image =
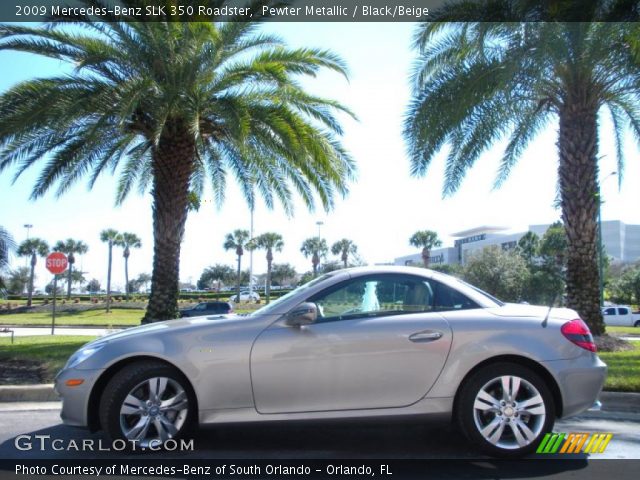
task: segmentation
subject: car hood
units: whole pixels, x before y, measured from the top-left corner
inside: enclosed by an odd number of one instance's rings
[[[210,326],[214,324],[226,325],[238,322],[246,321],[250,318],[244,315],[232,314],[221,314],[219,315],[209,315],[156,322],[149,324],[133,327],[106,335],[95,340],[90,343],[99,343],[116,341],[127,337],[158,333],[161,331],[180,330],[194,328],[198,328],[204,326]]]
[[[575,311],[565,308],[552,308],[550,313],[548,306],[541,306],[522,304],[515,304],[507,303],[500,307],[488,308],[487,311],[497,316],[506,317],[531,317],[544,318],[548,315],[554,318],[571,320],[579,317]]]

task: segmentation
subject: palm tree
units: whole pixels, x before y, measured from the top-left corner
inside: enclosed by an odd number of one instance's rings
[[[635,24],[607,22],[620,6],[627,11],[624,2],[580,2],[580,22],[566,23],[555,21],[554,12],[558,2],[537,3],[526,0],[496,0],[491,6],[492,22],[453,23],[429,22],[419,26],[415,44],[420,56],[414,75],[414,94],[405,123],[405,135],[409,144],[412,175],[424,175],[431,161],[444,144],[452,146],[446,161],[444,195],[451,194],[457,190],[465,174],[486,148],[499,138],[508,138],[495,186],[503,182],[531,140],[551,122],[558,124],[558,174],[562,216],[568,237],[567,282],[567,305],[578,311],[596,336],[604,332],[599,302],[596,230],[598,203],[598,114],[607,109],[613,121],[619,173],[623,164],[623,130],[628,126],[640,137],[640,63],[629,43],[636,43]],[[450,5],[445,13],[430,15],[430,20],[444,20],[460,15],[477,20],[487,14],[480,3],[464,2],[458,6]],[[517,22],[525,16],[532,22]]]
[[[108,273],[107,271],[106,312],[110,313],[111,295],[111,283],[112,261],[112,254],[114,245],[118,245],[121,241],[121,234],[117,231],[113,229],[104,229],[100,234],[100,240],[103,242],[108,244]]]
[[[68,264],[69,265],[67,273],[67,299],[71,299],[72,272],[75,261],[75,254],[85,254],[88,250],[88,245],[81,241],[80,241],[69,238],[64,241],[58,241],[53,248],[53,251],[62,252],[67,256]]]
[[[34,237],[24,241],[18,246],[17,253],[19,257],[30,257],[30,266],[31,264],[28,289],[28,296],[27,305],[28,307],[32,306],[33,287],[35,274],[35,267],[37,263],[37,256],[44,257],[49,253],[49,246],[47,242],[39,238]]]
[[[15,249],[15,243],[12,237],[8,231],[4,227],[0,226],[0,294],[4,294],[7,288],[7,283],[3,275],[9,264],[9,255],[11,251]]]
[[[353,255],[357,253],[357,247],[353,241],[345,238],[334,243],[331,248],[331,253],[334,255],[341,255],[341,259],[343,263],[344,268],[348,268],[348,263],[349,255]]]
[[[301,247],[301,253],[307,258],[311,257],[312,260],[313,274],[314,279],[317,276],[318,266],[322,258],[326,257],[328,250],[327,241],[318,237],[311,237],[304,241]]]
[[[441,246],[442,242],[439,238],[436,232],[430,230],[416,231],[409,239],[409,244],[417,248],[422,248],[421,255],[425,269],[429,267],[430,257],[430,253],[433,248]]]
[[[125,266],[125,294],[127,301],[129,298],[129,288],[128,265],[128,261],[130,254],[130,248],[140,248],[142,244],[141,245],[141,240],[136,234],[127,232],[120,233],[120,236],[115,244],[123,248],[123,255]]]
[[[326,70],[347,76],[345,62],[328,50],[308,48],[289,49],[279,37],[259,33],[259,22],[180,22],[169,14],[152,22],[127,21],[106,15],[105,22],[78,21],[71,31],[58,22],[36,27],[15,24],[0,26],[0,48],[30,52],[68,62],[74,69],[59,76],[22,82],[0,96],[0,171],[16,164],[18,175],[33,165],[43,165],[31,197],[40,197],[55,185],[60,195],[79,179],[87,175],[90,187],[102,173],[120,167],[116,201],[119,205],[133,188],[152,191],[154,251],[151,293],[144,322],[178,317],[177,307],[180,249],[191,200],[202,195],[205,179],[210,179],[217,202],[222,204],[229,174],[236,178],[246,198],[255,185],[269,208],[278,200],[289,214],[292,210],[292,196],[297,193],[310,208],[319,200],[325,209],[332,208],[335,195],[346,195],[348,183],[354,178],[355,164],[339,141],[342,131],[336,113],[352,114],[337,102],[307,93],[302,86],[305,77],[313,77]],[[182,6],[220,6],[220,0],[184,0]],[[102,5],[105,0],[78,0],[81,5]],[[272,0],[253,0],[254,7]]]
[[[260,235],[252,240],[252,248],[266,249],[267,271],[266,298],[266,303],[270,303],[271,281],[273,255],[273,251],[281,252],[284,245],[283,238],[279,233],[268,232]]]
[[[250,236],[249,232],[246,230],[237,229],[234,232],[227,234],[223,246],[226,251],[235,250],[237,257],[237,302],[240,303],[241,279],[241,260],[244,253],[244,249],[248,247]]]

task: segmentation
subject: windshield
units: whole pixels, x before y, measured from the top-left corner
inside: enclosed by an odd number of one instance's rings
[[[331,272],[314,279],[301,286],[282,296],[261,308],[253,312],[251,316],[257,315],[268,314],[273,313],[277,308],[280,304],[285,302],[292,297],[305,290],[307,290],[329,278],[337,272]]]

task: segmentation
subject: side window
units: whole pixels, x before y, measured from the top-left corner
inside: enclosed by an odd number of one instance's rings
[[[195,308],[195,310],[205,310],[206,308],[206,304],[202,303],[200,304],[198,304]]]
[[[615,308],[608,308],[604,311],[604,315],[615,315],[616,313]]]
[[[403,275],[378,275],[350,280],[315,295],[308,300],[318,305],[319,321],[331,321],[364,317],[382,316],[429,311],[433,309],[434,292],[429,281],[421,278]]]
[[[621,315],[627,315],[629,314],[629,310],[626,308],[618,308],[618,314]]]
[[[438,282],[433,282],[435,294],[434,310],[439,311],[447,311],[479,308],[477,304],[456,290],[448,286]]]

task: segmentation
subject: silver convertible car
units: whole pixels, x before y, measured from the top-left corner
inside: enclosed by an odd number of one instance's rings
[[[155,323],[99,338],[78,350],[56,378],[56,389],[63,400],[61,417],[65,424],[103,430],[113,439],[147,445],[186,435],[197,424],[402,416],[424,419],[447,418],[455,420],[471,443],[492,455],[507,456],[523,455],[535,449],[556,418],[578,414],[595,405],[606,376],[606,365],[598,358],[591,334],[576,312],[568,309],[506,304],[455,278],[425,269],[405,267],[365,267],[335,271],[319,277],[248,316],[235,315],[191,318]]]

